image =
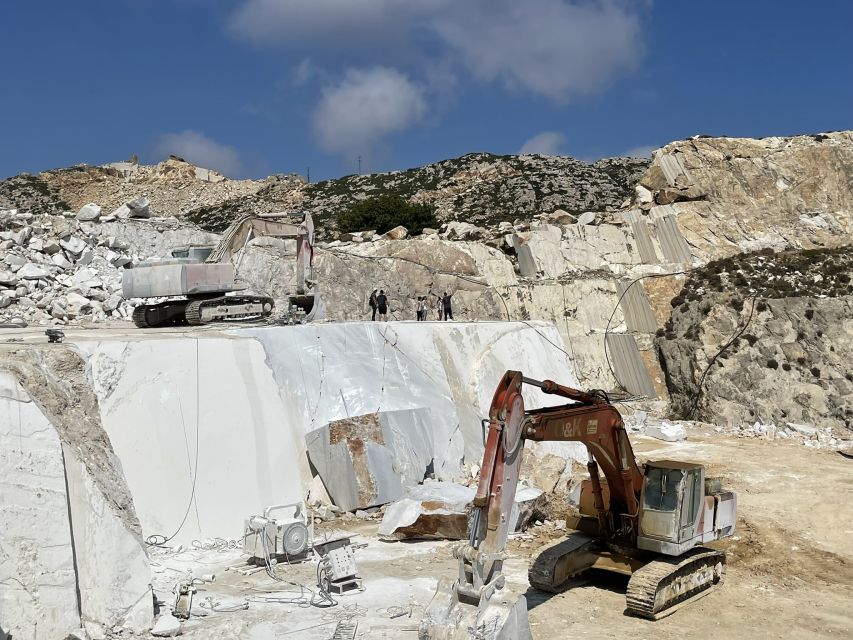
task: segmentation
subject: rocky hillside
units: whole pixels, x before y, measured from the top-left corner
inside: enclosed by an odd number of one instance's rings
[[[731,425],[756,422],[783,427],[789,423],[853,429],[853,319],[853,248],[847,246],[835,249],[792,250],[774,253],[771,249],[714,261],[690,274],[680,293],[671,302],[673,314],[656,339],[671,396],[673,411],[680,417],[706,420]]]
[[[365,175],[356,175],[310,184],[295,184],[293,179],[271,178],[255,195],[191,212],[190,219],[206,228],[220,229],[239,212],[248,209],[270,210],[297,207],[310,212],[323,229],[331,230],[335,215],[363,198],[389,193],[399,194],[413,201],[435,204],[440,221],[461,220],[480,225],[496,224],[504,220],[529,219],[536,213],[549,213],[559,209],[572,213],[616,209],[632,195],[634,186],[649,164],[649,160],[637,158],[611,158],[590,164],[567,157],[529,155],[519,156],[498,156],[482,152],[403,171]]]
[[[155,215],[186,217],[207,230],[222,231],[242,212],[311,211],[321,235],[332,236],[336,214],[363,198],[386,193],[399,194],[414,201],[434,203],[440,220],[463,220],[477,224],[492,224],[503,220],[530,219],[534,214],[561,209],[570,213],[610,210],[618,207],[633,194],[633,187],[650,163],[644,158],[611,158],[590,164],[567,157],[505,156],[477,153],[412,169],[388,173],[351,176],[309,184],[298,176],[276,175],[263,180],[231,180],[173,157],[153,167],[119,163],[103,167],[80,166],[15,177],[0,182],[0,209],[15,209],[36,213],[61,213],[94,202],[108,212],[136,197],[148,197]]]
[[[0,320],[47,324],[124,319],[135,302],[116,299],[121,270],[148,256],[165,255],[170,246],[215,239],[190,221],[218,230],[241,211],[311,210],[328,232],[317,246],[313,268],[328,321],[366,319],[369,290],[381,286],[389,293],[392,320],[413,320],[416,296],[452,291],[456,320],[544,320],[554,323],[584,385],[673,401],[674,412],[724,424],[797,421],[845,425],[849,418],[850,274],[851,215],[853,203],[853,132],[759,139],[697,138],[673,142],[655,152],[652,162],[618,159],[589,165],[567,158],[471,155],[408,171],[307,184],[297,176],[273,176],[265,180],[232,181],[174,158],[150,168],[121,162],[107,167],[78,167],[0,181],[0,235],[1,256]],[[349,202],[391,189],[412,199],[434,202],[445,221],[438,230],[412,239],[401,229],[382,237],[370,232],[332,235],[331,217]],[[234,259],[243,281],[283,302],[292,291],[292,248],[267,238],[253,241]],[[749,318],[754,298],[755,310],[746,329],[718,359],[712,357]],[[713,360],[698,397],[701,374]]]

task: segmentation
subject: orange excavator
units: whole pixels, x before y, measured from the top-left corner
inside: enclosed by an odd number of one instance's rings
[[[441,580],[419,627],[419,640],[461,640],[467,638],[488,638],[492,640],[530,640],[525,596],[509,592],[502,570],[509,527],[509,517],[515,496],[524,441],[581,441],[589,452],[588,479],[581,484],[580,514],[575,529],[568,537],[544,549],[528,569],[530,586],[547,591],[557,591],[571,578],[593,568],[628,574],[627,612],[656,621],[708,592],[725,576],[725,553],[701,545],[734,534],[737,495],[721,489],[719,478],[707,478],[701,464],[666,461],[647,462],[642,469],[637,464],[622,418],[603,391],[585,391],[524,377],[521,372],[507,371],[495,392],[490,411],[482,466],[467,543],[453,551],[458,561],[458,577]],[[522,393],[524,383],[569,400],[571,404],[525,411]]]

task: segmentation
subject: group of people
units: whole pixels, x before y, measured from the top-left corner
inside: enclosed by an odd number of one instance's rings
[[[372,310],[372,321],[376,321],[378,312],[380,321],[387,321],[388,305],[388,300],[384,290],[378,290],[374,289],[371,294],[369,300],[369,304]]]
[[[418,296],[416,307],[416,318],[419,322],[427,320],[431,306],[435,308],[438,320],[453,320],[452,303],[452,295],[446,292],[442,295],[431,294],[437,299],[431,305],[428,296]],[[388,310],[389,306],[388,299],[384,291],[375,289],[370,293],[369,303],[372,313],[371,320],[376,322],[378,314],[379,321],[387,321]]]
[[[437,313],[437,318],[439,321],[444,320],[453,320],[452,305],[452,294],[445,293],[441,296],[433,294],[437,300],[433,303]],[[418,321],[426,321],[429,312],[430,304],[427,296],[419,296],[417,300],[416,315]]]

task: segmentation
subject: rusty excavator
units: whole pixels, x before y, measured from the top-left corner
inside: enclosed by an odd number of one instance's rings
[[[647,462],[642,469],[637,464],[622,418],[603,391],[581,391],[549,381],[532,380],[515,371],[507,371],[495,392],[490,409],[485,449],[467,543],[453,551],[459,565],[456,579],[441,579],[419,627],[419,640],[461,640],[474,637],[492,640],[531,640],[525,596],[509,591],[502,571],[511,509],[515,496],[524,441],[580,441],[587,447],[589,478],[581,484],[580,517],[569,537],[544,549],[529,568],[529,583],[538,589],[555,593],[570,579],[594,567],[630,576],[626,596],[628,613],[656,621],[707,593],[724,579],[726,554],[702,545],[734,534],[737,495],[722,489],[718,478],[707,478],[701,464],[667,461]],[[525,411],[522,390],[524,383],[569,400],[571,404]]]
[[[146,328],[184,324],[197,325],[213,322],[256,320],[271,315],[274,304],[273,299],[268,296],[238,293],[245,287],[237,282],[236,268],[230,260],[254,238],[267,236],[296,241],[296,280],[295,293],[289,297],[289,304],[308,315],[314,306],[314,294],[308,288],[312,273],[314,226],[310,213],[306,213],[301,222],[294,222],[290,214],[246,214],[236,219],[224,233],[217,246],[201,245],[182,247],[171,250],[171,258],[146,261],[123,272],[122,291],[124,298],[169,298],[168,300],[139,305],[134,310],[132,318],[137,327]]]

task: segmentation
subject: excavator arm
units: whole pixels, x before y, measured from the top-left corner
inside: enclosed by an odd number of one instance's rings
[[[587,392],[560,385],[550,380],[540,381],[526,378],[518,371],[506,371],[496,390],[491,404],[479,482],[473,502],[473,511],[468,543],[453,552],[459,563],[458,577],[453,583],[442,580],[420,626],[420,640],[440,640],[470,637],[467,632],[490,623],[502,631],[494,637],[517,640],[530,637],[524,596],[507,598],[502,567],[511,524],[510,517],[517,487],[524,440],[577,441],[585,443],[590,454],[589,470],[593,482],[600,527],[611,536],[635,535],[639,492],[643,482],[620,416],[603,393]],[[546,393],[565,397],[575,403],[525,412],[522,390],[524,384],[536,386]],[[605,502],[598,471],[600,467],[610,486],[609,507]],[[617,510],[619,518],[612,517],[613,509]]]
[[[583,442],[589,453],[588,469],[592,483],[599,523],[606,536],[632,543],[635,538],[643,476],[638,466],[620,414],[609,402],[603,393],[587,392],[560,385],[550,380],[540,381],[524,377],[520,372],[507,371],[497,389],[490,410],[489,423],[479,484],[473,503],[479,528],[472,532],[471,545],[495,553],[503,551],[508,533],[506,522],[515,497],[523,440]],[[568,405],[525,411],[521,390],[523,384],[539,387],[544,393],[562,396],[575,402]],[[599,472],[606,478],[609,490],[609,504],[605,500]]]

